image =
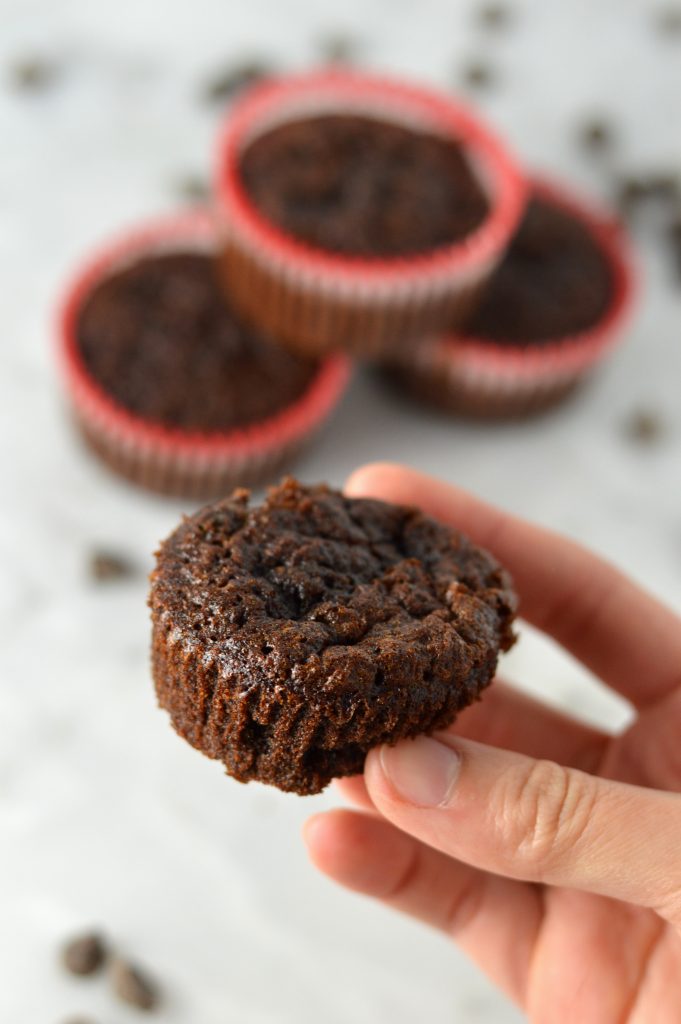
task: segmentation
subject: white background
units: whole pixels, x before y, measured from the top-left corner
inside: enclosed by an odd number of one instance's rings
[[[341,29],[359,37],[364,64],[452,87],[466,59],[482,55],[496,69],[500,85],[480,97],[483,109],[526,161],[606,196],[610,171],[586,158],[574,141],[582,117],[603,110],[619,128],[618,164],[638,169],[681,166],[681,41],[662,40],[654,27],[651,0],[514,0],[515,25],[494,37],[476,28],[472,4],[441,0],[277,0],[165,2],[161,0],[0,0],[0,945],[0,1020],[23,1023],[60,1020],[86,1010],[104,1024],[133,1021],[138,1015],[113,1004],[103,981],[75,982],[59,971],[54,952],[63,936],[90,923],[107,928],[124,950],[150,966],[167,990],[162,1021],[207,1024],[278,1022],[402,1024],[416,1020],[507,1023],[521,1018],[443,939],[335,887],[308,867],[298,833],[307,814],[338,802],[333,793],[305,800],[225,779],[220,768],[179,741],[155,705],[149,678],[145,572],[153,549],[187,507],[140,493],[111,477],[80,448],[64,415],[51,352],[53,308],[62,280],[91,245],[140,216],[173,209],[176,178],[207,169],[218,113],[200,102],[201,84],[234,55],[262,54],[284,69],[309,67],[317,58],[319,37]],[[663,258],[656,225],[649,219],[637,235],[642,284],[641,304],[625,344],[601,375],[569,405],[533,423],[483,427],[453,422],[401,403],[361,375],[325,435],[296,468],[303,479],[339,483],[358,462],[383,457],[412,463],[591,544],[673,604],[681,607],[680,340],[681,289]],[[615,729],[628,710],[545,642],[524,630],[522,641],[506,661],[505,673],[551,699]],[[87,577],[88,552],[96,544],[120,550],[136,560],[141,572],[129,582],[96,587]],[[11,65],[31,54],[57,59],[63,71],[49,92],[30,94],[13,89]],[[628,439],[622,425],[638,406],[657,410],[665,425],[658,444],[643,447]]]

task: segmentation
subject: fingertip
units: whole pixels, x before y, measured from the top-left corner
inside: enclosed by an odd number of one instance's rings
[[[304,833],[311,862],[321,873],[350,890],[382,898],[391,887],[390,878],[402,876],[405,862],[413,855],[413,840],[400,832],[384,820],[352,810],[339,809],[317,815],[305,824]]]
[[[330,814],[320,813],[313,816],[304,823],[302,829],[302,837],[310,859],[315,867],[327,874],[325,865],[328,859],[327,854],[329,847],[329,837],[333,830],[333,823],[328,820]]]
[[[384,801],[391,796],[390,786],[383,769],[385,753],[392,748],[384,744],[369,751],[365,762],[364,775],[365,786],[368,797],[377,808]],[[403,743],[409,741],[399,741]]]
[[[386,462],[369,463],[354,470],[347,479],[343,491],[349,496],[368,496],[379,495],[395,476],[406,471],[398,463]]]
[[[306,846],[311,847],[315,842],[316,836],[323,826],[324,819],[326,816],[323,812],[312,816],[303,823],[302,830],[302,836]]]
[[[361,815],[352,811],[341,809],[318,814],[309,819],[303,827],[303,837],[311,862],[323,874],[342,884],[355,887],[363,876],[370,843],[367,831],[367,823]]]
[[[367,791],[363,775],[341,778],[334,781],[334,787],[341,796],[345,800],[357,807],[362,809],[371,811],[375,809],[372,801]]]

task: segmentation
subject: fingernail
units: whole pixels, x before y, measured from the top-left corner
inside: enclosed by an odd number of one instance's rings
[[[403,800],[419,807],[436,807],[445,805],[448,801],[457,778],[460,762],[459,754],[448,745],[427,737],[418,737],[413,740],[402,741],[395,747],[384,746],[380,753],[381,768],[392,787]]]

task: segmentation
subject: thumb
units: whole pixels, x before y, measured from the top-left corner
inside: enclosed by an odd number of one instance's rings
[[[365,769],[366,786],[377,809],[392,823],[431,846],[475,867],[512,878],[585,890],[652,908],[681,927],[681,796],[606,780],[550,762],[536,760],[443,733],[378,748],[368,754]]]

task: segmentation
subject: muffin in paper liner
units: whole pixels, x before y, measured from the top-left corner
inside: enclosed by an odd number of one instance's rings
[[[263,504],[253,507],[245,488],[189,517],[160,545],[151,577],[152,669],[157,698],[178,734],[207,756],[223,762],[228,773],[241,782],[257,781],[303,795],[320,792],[333,778],[361,773],[369,748],[448,726],[461,709],[475,701],[492,681],[500,652],[512,647],[516,599],[510,576],[493,558],[462,535],[412,508],[345,496],[323,485],[303,486],[290,477],[269,490]]]
[[[407,84],[335,69],[311,75],[282,79],[257,87],[236,106],[228,118],[218,144],[216,186],[218,205],[224,220],[224,249],[222,263],[225,283],[235,307],[294,351],[315,355],[339,348],[368,359],[389,356],[427,335],[463,320],[477,293],[498,262],[521,216],[525,195],[525,180],[515,161],[493,134],[463,105],[447,96]],[[300,242],[269,221],[250,198],[239,174],[240,157],[251,142],[276,126],[322,114],[362,115],[441,135],[459,142],[486,195],[489,209],[479,226],[460,241],[409,257],[371,258],[338,254]]]
[[[242,484],[257,486],[267,481],[291,460],[325,421],[339,401],[350,377],[350,362],[340,354],[323,359],[306,390],[292,404],[257,423],[224,431],[202,432],[164,426],[130,412],[107,393],[88,371],[77,342],[76,329],[80,311],[91,290],[107,277],[145,256],[191,250],[215,254],[218,235],[214,217],[204,210],[193,210],[188,213],[151,221],[118,237],[92,257],[68,287],[58,315],[57,357],[74,419],[88,446],[115,472],[141,486],[168,495],[197,499],[216,496]]]
[[[549,408],[573,391],[621,340],[631,309],[635,287],[634,270],[628,239],[622,225],[560,185],[540,179],[531,181],[531,193],[565,210],[586,225],[609,265],[612,281],[611,295],[605,313],[587,330],[563,338],[522,345],[498,344],[491,340],[452,331],[431,338],[385,369],[385,375],[413,396],[451,412],[480,417],[520,417]]]

